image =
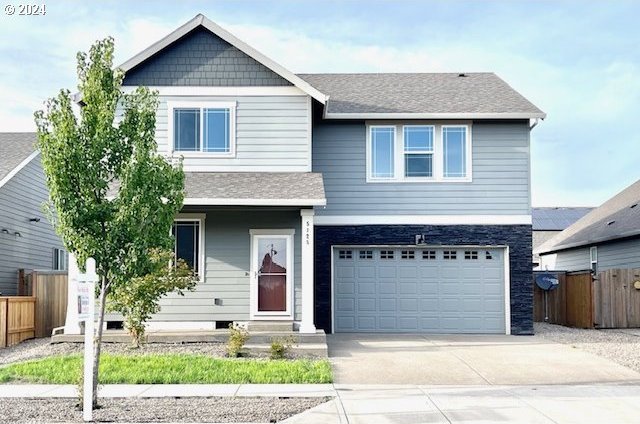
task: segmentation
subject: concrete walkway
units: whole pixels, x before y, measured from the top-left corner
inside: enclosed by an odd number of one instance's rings
[[[284,421],[289,424],[317,424],[337,423],[362,424],[465,423],[575,423],[614,424],[637,423],[640,415],[640,386],[591,385],[581,386],[414,386],[390,385],[384,386],[336,385],[338,398]]]
[[[333,365],[335,382],[345,384],[406,384],[429,385],[521,385],[627,383],[640,383],[640,373],[607,359],[567,345],[551,342],[535,336],[473,335],[404,335],[336,334],[327,336],[330,360]]]
[[[640,385],[569,385],[547,386],[490,386],[374,385],[246,385],[104,385],[99,394],[103,397],[178,397],[228,396],[333,397],[335,399],[284,421],[289,424],[352,424],[365,423],[369,424],[458,423],[583,423],[614,424],[637,423],[640,415]],[[0,398],[13,397],[47,398],[58,397],[76,397],[76,387],[71,385],[0,385]]]

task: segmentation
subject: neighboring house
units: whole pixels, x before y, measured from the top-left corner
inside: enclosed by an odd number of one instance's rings
[[[196,269],[201,280],[194,292],[164,298],[150,326],[158,328],[224,328],[232,321],[276,320],[293,323],[302,332],[313,332],[318,328],[330,332],[412,332],[532,334],[530,162],[530,131],[534,122],[546,115],[493,73],[372,74],[294,74],[200,15],[120,66],[125,72],[124,91],[146,84],[160,94],[156,133],[159,151],[170,158],[184,157],[186,200],[174,227],[177,253]]]
[[[66,269],[66,256],[61,241],[43,212],[43,205],[49,198],[39,153],[35,146],[36,140],[36,133],[0,133],[0,294],[5,295],[17,295],[18,270],[24,268],[27,272],[34,269]]]
[[[532,224],[533,235],[532,239],[533,243],[533,265],[535,270],[540,264],[540,258],[535,252],[540,246],[575,222],[593,209],[589,207],[533,207],[532,214],[533,226]]]
[[[610,269],[619,268],[627,269],[634,268],[640,268],[640,206],[640,180],[639,180],[592,211],[538,248],[536,252],[540,255],[541,263],[541,269],[564,271],[591,270],[596,273]]]

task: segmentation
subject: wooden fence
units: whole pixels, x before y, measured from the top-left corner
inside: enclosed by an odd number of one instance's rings
[[[600,299],[595,304],[594,312],[595,318],[595,325],[599,328],[619,328],[640,327],[640,290],[634,287],[634,283],[640,281],[640,269],[613,269],[598,274],[597,280],[594,283],[595,299]]]
[[[35,309],[36,299],[31,296],[16,296],[14,297],[0,297],[0,324],[0,342],[0,348],[14,345],[31,338],[35,337]]]
[[[30,277],[30,282],[32,291],[32,295],[36,298],[35,317],[35,337],[50,337],[54,328],[65,325],[67,304],[67,292],[68,288],[66,271],[33,271]]]
[[[545,311],[545,293],[534,284],[534,321],[544,322],[546,317],[549,323],[581,328],[619,328],[640,327],[640,289],[635,288],[634,282],[640,282],[640,269],[614,269],[599,273],[596,278],[592,278],[591,273],[587,271],[578,273],[558,272],[559,284],[558,288],[546,294],[546,315]]]
[[[28,296],[0,297],[0,348],[11,346],[27,339],[37,337],[50,337],[53,329],[64,325],[66,317],[67,299],[67,272],[55,271],[34,271],[29,274],[24,274],[21,279],[20,290],[21,294],[32,294]]]
[[[546,317],[549,323],[582,328],[593,328],[593,288],[591,275],[589,271],[577,273],[558,273],[559,285],[555,290],[546,293],[546,301],[544,291],[540,289],[534,284],[534,321],[544,322]],[[545,312],[545,301],[546,303],[546,315]]]

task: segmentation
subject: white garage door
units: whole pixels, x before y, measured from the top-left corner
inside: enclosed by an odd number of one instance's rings
[[[334,252],[334,331],[339,332],[415,332],[438,333],[505,333],[505,314],[504,249],[475,247],[441,248],[388,248],[358,247],[354,248],[336,248]]]

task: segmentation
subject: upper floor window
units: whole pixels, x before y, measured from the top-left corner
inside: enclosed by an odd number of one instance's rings
[[[372,126],[370,129],[370,140],[371,138],[370,151],[371,175],[374,178],[394,178],[394,169],[395,131],[395,127],[391,126]]]
[[[443,156],[444,170],[443,177],[462,178],[467,177],[467,153],[466,149],[467,131],[467,126],[443,126],[442,131]]]
[[[471,169],[471,145],[470,126],[466,124],[447,125],[435,124],[425,124],[397,125],[369,125],[368,130],[367,153],[367,182],[438,182],[451,181],[470,182],[472,174]]]
[[[235,103],[208,102],[204,103],[186,102],[168,102],[169,115],[171,124],[172,143],[173,152],[186,153],[203,153],[209,155],[231,156],[235,154]]]
[[[404,160],[405,164],[404,171],[405,177],[433,177],[434,132],[434,126],[403,126],[404,150]]]

